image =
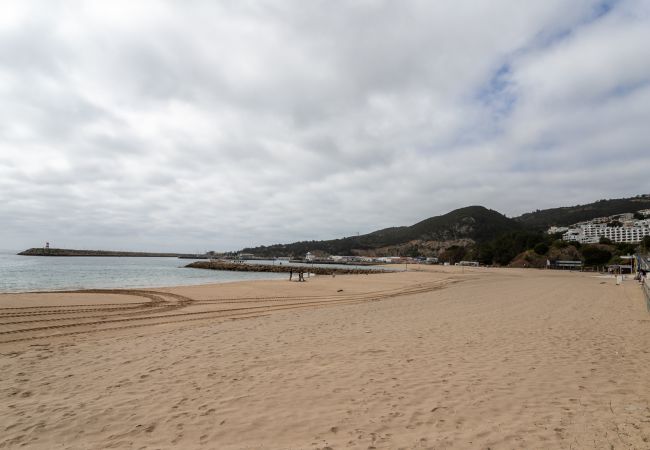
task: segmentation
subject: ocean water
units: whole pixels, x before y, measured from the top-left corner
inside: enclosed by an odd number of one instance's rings
[[[284,279],[287,275],[280,273],[232,272],[185,268],[193,260],[185,259],[149,257],[53,257],[19,256],[12,252],[0,252],[0,293],[60,290],[112,288],[154,287],[205,284],[265,279]]]

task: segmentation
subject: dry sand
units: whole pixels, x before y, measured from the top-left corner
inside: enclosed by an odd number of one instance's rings
[[[650,319],[639,286],[630,280],[617,287],[613,280],[588,274],[527,270],[423,268],[423,272],[310,278],[306,283],[269,281],[134,291],[0,296],[0,448],[81,449],[126,448],[302,449],[321,448],[567,448],[650,448]]]

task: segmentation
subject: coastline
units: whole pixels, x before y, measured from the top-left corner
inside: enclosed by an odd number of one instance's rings
[[[336,448],[355,447],[530,448],[643,447],[649,435],[650,372],[648,316],[639,286],[630,280],[621,285],[589,274],[517,269],[479,269],[423,266],[417,271],[387,273],[364,277],[350,275],[313,277],[306,282],[260,281],[95,293],[0,294],[0,308],[15,307],[15,301],[35,307],[27,316],[3,316],[3,330],[32,327],[39,330],[4,334],[31,338],[0,345],[3,376],[0,389],[11,407],[0,412],[5,431],[0,444],[44,449],[63,442],[73,447],[243,448]],[[115,321],[103,325],[99,316]]]
[[[57,257],[53,258],[22,256],[10,253],[1,253],[0,258],[0,293],[59,291],[82,289],[156,288],[173,285],[209,284],[236,281],[260,279],[275,279],[282,278],[283,274],[206,271],[187,269],[183,267],[188,261],[163,257]]]

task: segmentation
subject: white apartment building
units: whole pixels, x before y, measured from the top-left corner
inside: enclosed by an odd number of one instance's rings
[[[604,223],[588,223],[578,224],[570,228],[563,236],[563,240],[568,241],[576,241],[583,244],[594,243],[598,243],[601,237],[607,238],[614,242],[633,243],[638,243],[646,236],[650,236],[650,219],[646,219],[627,223],[622,226],[614,227],[609,227]]]

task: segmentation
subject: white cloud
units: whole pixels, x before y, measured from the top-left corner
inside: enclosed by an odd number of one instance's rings
[[[0,247],[27,247],[48,240],[67,246],[137,249],[233,249],[251,245],[342,236],[415,221],[470,204],[483,204],[512,215],[539,208],[639,193],[647,184],[647,119],[650,107],[649,9],[645,1],[500,1],[492,2],[220,2],[1,2],[0,27],[0,229]]]

